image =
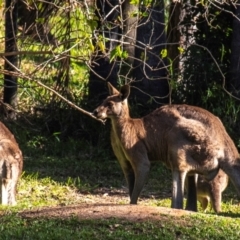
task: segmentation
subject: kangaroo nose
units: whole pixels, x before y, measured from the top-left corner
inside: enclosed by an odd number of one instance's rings
[[[93,115],[96,116],[97,116],[98,112],[98,110],[96,108],[93,112]]]

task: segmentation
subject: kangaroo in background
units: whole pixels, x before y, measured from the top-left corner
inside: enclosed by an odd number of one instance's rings
[[[15,205],[16,203],[17,182],[22,172],[23,160],[22,153],[13,135],[4,124],[0,122],[0,203],[4,205]]]
[[[220,168],[228,175],[240,195],[240,159],[236,148],[220,120],[215,116],[209,112],[201,108],[187,105],[167,105],[159,108],[144,117],[134,119],[130,117],[128,103],[127,99],[130,93],[130,89],[129,85],[122,86],[119,91],[108,82],[109,95],[100,106],[95,109],[93,113],[98,119],[105,119],[110,118],[112,127],[111,130],[111,144],[114,152],[120,164],[129,187],[130,204],[136,204],[139,196],[149,172],[150,166],[150,162],[159,160],[166,164],[172,171],[172,199],[171,208],[183,209],[184,186],[186,177],[188,178],[188,185],[187,210],[197,211],[197,189],[194,174],[203,174],[206,180],[211,181],[218,173]]]
[[[222,193],[226,188],[228,184],[228,177],[220,168],[219,172],[214,179],[210,181],[206,181],[202,176],[198,176],[197,187],[197,199],[201,204],[201,206],[204,212],[205,212],[209,202],[211,203],[211,206],[214,210],[217,213],[221,212],[221,207]]]

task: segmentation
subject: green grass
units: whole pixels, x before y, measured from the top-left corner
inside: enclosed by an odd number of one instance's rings
[[[102,188],[109,189],[121,189],[125,183],[121,169],[110,149],[93,148],[90,143],[70,140],[64,144],[56,140],[44,145],[29,143],[23,137],[20,141],[25,158],[24,163],[24,170],[18,187],[17,206],[13,207],[0,207],[0,239],[50,239],[125,239],[238,239],[240,232],[240,208],[234,188],[230,184],[223,195],[222,214],[216,215],[209,207],[206,214],[200,213],[178,217],[159,215],[159,219],[155,221],[130,221],[114,218],[102,220],[80,220],[76,216],[66,217],[41,217],[29,218],[20,213],[25,210],[38,210],[44,207],[69,206],[84,203],[84,193],[95,195],[95,191]],[[161,206],[170,207],[171,201],[171,173],[162,164],[155,164],[152,168],[147,182],[141,195],[139,204],[157,207]]]
[[[42,239],[46,240],[59,239],[167,239],[214,239],[218,240],[225,239],[239,239],[240,229],[240,219],[231,219],[223,217],[199,214],[179,218],[163,215],[159,217],[159,221],[154,221],[134,222],[120,219],[92,220],[80,220],[73,216],[73,217],[61,219],[62,218],[50,218],[52,219],[42,218],[32,219],[22,218],[13,214],[3,216],[2,218],[1,216],[0,239]]]

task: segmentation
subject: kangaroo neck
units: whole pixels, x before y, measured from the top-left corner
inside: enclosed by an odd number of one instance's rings
[[[111,119],[111,123],[113,128],[116,129],[120,129],[125,128],[126,124],[127,126],[131,120],[130,116],[128,115],[129,116],[123,115],[125,116],[120,116],[112,118]]]
[[[112,129],[113,133],[120,137],[123,133],[124,131],[125,133],[127,129],[132,128],[131,126],[132,124],[132,119],[129,115],[128,112],[125,112],[123,115],[123,111],[119,116],[114,116],[116,117],[111,118]]]

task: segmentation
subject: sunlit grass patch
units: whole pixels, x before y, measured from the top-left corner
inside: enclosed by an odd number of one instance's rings
[[[18,203],[19,207],[28,208],[46,206],[67,205],[75,202],[77,197],[76,188],[72,186],[72,188],[66,184],[60,183],[50,178],[52,177],[38,178],[38,174],[27,175],[23,175],[19,184],[18,197]]]
[[[0,210],[7,211],[7,210],[14,211],[30,209],[33,209],[41,207],[45,207],[62,206],[79,203],[82,201],[78,193],[78,189],[72,185],[68,185],[68,182],[64,183],[60,183],[50,178],[52,177],[38,178],[38,174],[29,175],[23,174],[23,175],[19,182],[18,186],[17,201],[17,205],[13,207],[9,206],[0,206]],[[73,182],[75,180],[70,180]]]

